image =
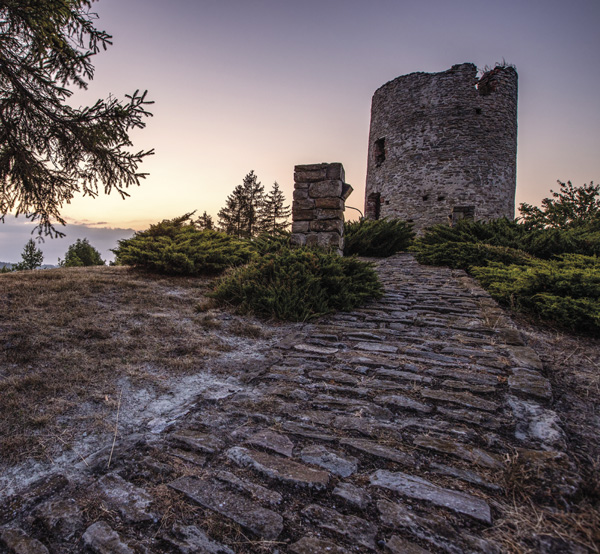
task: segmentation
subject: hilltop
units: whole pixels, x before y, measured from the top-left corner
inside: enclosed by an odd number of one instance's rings
[[[52,552],[81,552],[85,543],[98,550],[110,537],[122,552],[296,552],[430,552],[495,551],[595,552],[598,546],[598,471],[600,423],[595,411],[600,395],[597,354],[600,343],[513,321],[462,271],[420,266],[410,256],[401,255],[377,263],[387,294],[381,299],[351,313],[340,313],[309,323],[264,322],[212,307],[206,298],[211,279],[157,277],[122,267],[71,268],[0,275],[0,452],[0,527],[19,531],[0,530],[0,544],[24,535],[31,546],[41,543]]]

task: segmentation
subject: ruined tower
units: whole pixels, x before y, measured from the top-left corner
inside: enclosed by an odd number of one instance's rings
[[[485,220],[505,216],[513,219],[516,181],[517,124],[517,71],[511,66],[499,66],[485,73],[479,79],[477,67],[469,62],[439,73],[414,73],[398,77],[375,91],[372,102],[365,205],[366,218],[398,217],[413,222],[417,231],[437,223],[452,223],[465,217]]]

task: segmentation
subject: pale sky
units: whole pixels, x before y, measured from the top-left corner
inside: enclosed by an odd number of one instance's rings
[[[516,66],[519,75],[517,201],[538,204],[561,179],[579,185],[600,179],[600,0],[301,0],[101,0],[93,5],[100,17],[96,26],[112,34],[114,45],[95,58],[96,75],[87,92],[76,95],[76,104],[89,104],[111,93],[119,98],[138,89],[149,91],[154,117],[147,120],[147,128],[134,134],[135,150],[154,148],[157,152],[140,167],[151,175],[124,201],[117,196],[78,199],[62,210],[68,221],[79,226],[66,228],[70,243],[85,236],[86,226],[117,228],[123,237],[156,221],[177,216],[194,209],[216,215],[235,186],[253,169],[267,190],[277,180],[291,203],[294,164],[342,162],[354,191],[347,204],[363,209],[371,96],[375,90],[391,79],[416,71],[439,72],[459,63],[471,62],[482,68],[503,60]],[[17,261],[29,234],[22,220],[9,217],[0,228],[0,261]],[[47,264],[66,251],[64,243],[53,245],[46,239]],[[115,231],[104,235],[103,249],[116,246]],[[22,236],[12,232],[16,226],[23,232]]]

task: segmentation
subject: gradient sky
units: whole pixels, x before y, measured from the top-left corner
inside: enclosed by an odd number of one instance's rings
[[[125,235],[160,219],[171,218],[195,209],[215,215],[229,194],[251,169],[268,189],[276,179],[291,201],[294,164],[340,161],[346,166],[346,180],[356,189],[347,204],[363,209],[371,96],[377,88],[395,77],[416,71],[437,72],[467,61],[482,68],[503,60],[516,66],[519,74],[519,111],[517,201],[538,204],[561,179],[579,185],[600,179],[600,0],[395,0],[101,0],[93,6],[100,17],[96,26],[112,33],[114,45],[95,58],[96,76],[86,93],[78,93],[73,102],[86,105],[111,93],[119,98],[138,89],[147,89],[154,104],[147,128],[133,135],[136,150],[154,148],[157,152],[141,166],[150,176],[124,201],[117,196],[76,199],[62,211],[73,226],[65,229],[71,242],[85,235],[86,227],[114,227]],[[0,260],[17,260],[28,237],[22,218],[10,218],[0,229]],[[62,256],[66,248],[47,241],[42,247],[50,264],[56,248]],[[117,245],[113,230],[102,239]],[[7,229],[21,228],[23,241]]]

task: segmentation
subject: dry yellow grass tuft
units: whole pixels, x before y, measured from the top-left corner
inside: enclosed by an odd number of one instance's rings
[[[213,332],[219,325],[207,324],[194,308],[202,298],[211,280],[195,278],[169,278],[140,274],[123,267],[62,268],[0,275],[0,436],[0,448],[3,463],[16,463],[27,458],[50,459],[59,449],[69,445],[74,437],[90,431],[110,431],[120,391],[119,380],[124,378],[151,387],[158,387],[171,376],[191,373],[199,369],[206,357],[227,350],[227,344]]]

